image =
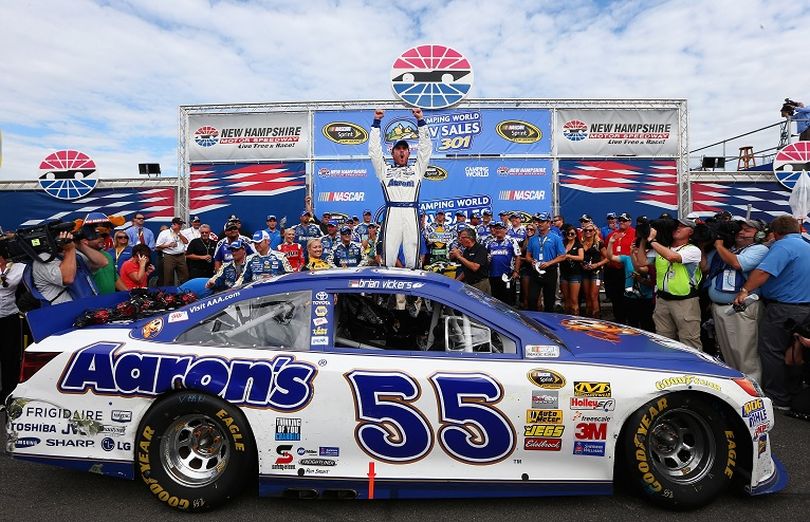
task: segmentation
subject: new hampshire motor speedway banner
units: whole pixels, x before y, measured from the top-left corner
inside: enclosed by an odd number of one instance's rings
[[[435,111],[425,111],[425,116],[434,144],[433,157],[478,154],[520,155],[550,155],[551,112],[545,109],[492,109],[460,108]],[[368,134],[375,114],[370,110],[351,110],[347,111],[316,111],[314,117],[314,151],[316,158],[347,157],[366,157],[368,153]],[[384,152],[389,153],[394,143],[404,139],[414,147],[418,140],[417,125],[410,110],[388,110],[382,120],[381,133],[384,140]]]
[[[190,162],[229,160],[254,160],[303,159],[308,157],[310,129],[307,112],[271,112],[273,113],[195,114],[189,116],[188,126],[189,132],[187,145],[188,154]]]
[[[175,187],[146,189],[140,188],[96,189],[86,197],[73,200],[57,199],[40,190],[0,191],[0,221],[3,231],[15,230],[24,225],[35,225],[45,220],[56,219],[67,221],[82,219],[90,212],[101,212],[109,216],[121,216],[130,221],[135,212],[142,212],[146,220],[146,226],[157,234],[161,225],[168,224],[174,216]]]
[[[561,212],[567,222],[575,223],[582,214],[589,214],[601,225],[605,224],[605,217],[608,212],[629,212],[634,220],[639,216],[644,215],[651,219],[659,217],[664,211],[676,217],[678,207],[677,168],[674,160],[643,160],[630,159],[626,160],[560,160],[559,189]],[[789,198],[790,192],[777,182],[694,182],[690,184],[694,211],[709,215],[725,209],[738,216],[746,216],[749,210],[751,217],[769,222],[776,216],[790,213]]]
[[[647,156],[677,156],[678,124],[678,111],[673,109],[638,110],[634,109],[621,110],[569,109],[562,109],[557,112],[557,126],[555,133],[558,154],[562,156],[601,156],[624,155]]]
[[[487,159],[439,159],[432,161],[420,190],[420,212],[427,214],[429,223],[437,211],[454,213],[459,210],[468,215],[488,209],[496,214],[501,211],[520,211],[529,214],[541,211],[550,211],[552,202],[552,172],[550,160],[532,159]],[[317,215],[329,211],[341,217],[361,216],[363,211],[369,209],[378,221],[385,207],[382,189],[368,160],[344,160],[340,161],[316,161],[314,173],[314,204]]]
[[[251,233],[266,227],[266,215],[275,214],[280,223],[285,217],[288,226],[297,224],[303,208],[306,191],[306,170],[304,162],[270,162],[272,163],[200,164],[191,165],[189,190],[190,214],[199,216],[203,223],[208,223],[216,234],[220,235],[229,215],[234,214],[241,219],[243,233]]]

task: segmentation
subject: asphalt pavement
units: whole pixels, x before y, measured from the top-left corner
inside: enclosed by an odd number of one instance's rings
[[[598,521],[653,520],[657,522],[695,520],[716,522],[793,521],[810,521],[810,422],[778,415],[771,435],[775,454],[786,465],[790,479],[788,487],[778,494],[756,497],[728,493],[703,509],[684,513],[663,511],[628,493],[620,492],[610,497],[566,497],[527,499],[426,500],[297,500],[260,498],[247,494],[218,510],[193,516],[195,520],[294,521],[413,521],[418,520],[509,521]],[[155,500],[140,481],[129,481],[14,460],[3,452],[0,456],[0,520],[117,520],[190,520],[189,515],[175,512]],[[0,415],[3,427],[1,437],[5,448],[5,416]]]

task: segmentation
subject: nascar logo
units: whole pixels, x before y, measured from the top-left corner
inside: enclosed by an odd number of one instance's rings
[[[319,193],[318,200],[322,202],[362,202],[365,198],[365,192],[359,192],[339,191],[337,192],[323,192]]]
[[[503,190],[499,192],[499,199],[503,201],[510,201],[545,200],[545,190]]]
[[[473,71],[470,63],[460,52],[443,45],[422,45],[405,50],[395,61],[391,70],[391,85],[396,95],[406,103],[425,109],[436,109],[448,107],[461,101],[469,92],[473,82]]]

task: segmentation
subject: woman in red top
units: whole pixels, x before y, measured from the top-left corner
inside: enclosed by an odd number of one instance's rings
[[[284,233],[284,241],[278,246],[278,250],[284,253],[293,269],[296,272],[302,269],[305,260],[302,246],[294,241],[295,237],[295,231],[291,228],[287,228]]]
[[[122,264],[119,276],[121,280],[129,291],[134,288],[147,288],[148,277],[155,268],[149,263],[151,252],[149,247],[144,244],[137,244],[132,251],[132,257]]]

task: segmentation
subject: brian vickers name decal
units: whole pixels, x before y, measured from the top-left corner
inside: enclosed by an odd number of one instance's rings
[[[313,398],[313,381],[317,371],[316,367],[290,356],[279,356],[263,360],[247,360],[127,351],[115,352],[123,344],[101,342],[82,348],[74,354],[68,364],[58,387],[65,392],[85,392],[89,390],[100,395],[155,396],[174,388],[176,382],[183,388],[208,392],[219,396],[232,403],[263,407],[285,412],[301,410]]]

